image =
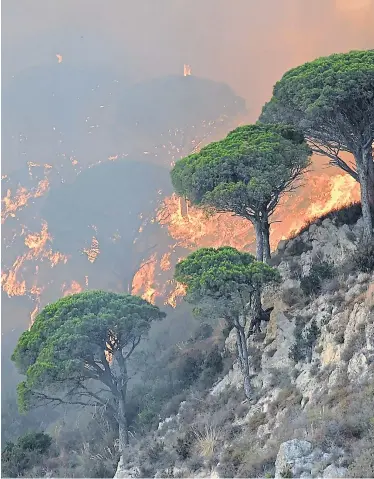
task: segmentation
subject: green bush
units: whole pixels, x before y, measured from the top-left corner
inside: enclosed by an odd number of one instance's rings
[[[354,266],[358,271],[363,272],[369,273],[374,271],[374,241],[368,244],[362,243],[358,245],[353,257]]]
[[[304,330],[303,320],[299,317],[297,317],[295,322],[294,339],[294,343],[291,347],[289,353],[289,358],[297,362],[307,359],[309,361],[311,360],[313,349],[320,332],[315,321],[313,320],[308,328]]]
[[[222,372],[223,368],[223,361],[222,356],[217,345],[216,345],[208,354],[205,359],[203,368],[211,370],[213,374],[218,374]]]
[[[52,443],[52,439],[49,435],[39,432],[32,432],[19,437],[15,443],[11,442],[7,442],[2,452],[2,475],[8,477],[18,477],[28,469],[37,465],[41,462],[43,458],[48,452]]]
[[[198,354],[196,357],[187,355],[189,356],[182,357],[175,372],[177,378],[184,386],[188,386],[198,379],[202,371],[203,361],[202,354]]]
[[[307,296],[315,295],[321,292],[322,284],[324,280],[333,278],[335,272],[335,268],[332,264],[325,261],[321,261],[323,262],[313,264],[310,270],[309,275],[303,276],[300,281],[300,286],[303,292]]]

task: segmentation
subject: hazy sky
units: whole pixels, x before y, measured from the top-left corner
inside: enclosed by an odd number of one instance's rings
[[[2,0],[3,60],[3,79],[5,83],[25,68],[57,61],[56,54],[62,54],[64,62],[82,65],[108,66],[119,71],[130,71],[135,79],[183,72],[183,63],[191,63],[193,74],[229,83],[238,94],[245,97],[251,110],[257,114],[262,103],[269,97],[273,83],[289,68],[310,59],[333,52],[374,47],[374,0],[107,0]]]

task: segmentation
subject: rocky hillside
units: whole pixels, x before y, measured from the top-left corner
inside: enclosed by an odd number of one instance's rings
[[[374,271],[374,251],[356,249],[361,233],[361,221],[358,217],[357,206],[334,213],[310,225],[295,238],[280,243],[272,261],[279,269],[283,278],[282,286],[264,293],[264,307],[273,307],[269,323],[264,323],[262,331],[250,339],[253,397],[251,401],[244,400],[241,374],[237,364],[209,391],[190,393],[186,401],[180,404],[178,413],[161,422],[157,431],[129,449],[129,456],[119,463],[115,477],[374,477]],[[235,336],[233,330],[226,339],[224,355],[235,354]]]

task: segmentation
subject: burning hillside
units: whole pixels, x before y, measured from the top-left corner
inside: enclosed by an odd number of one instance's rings
[[[204,144],[221,138],[242,121],[243,101],[235,96],[227,86],[189,76],[161,78],[147,83],[115,90],[110,82],[92,89],[87,95],[80,79],[75,88],[81,102],[79,108],[71,90],[67,97],[60,78],[54,86],[53,99],[57,95],[60,100],[44,111],[50,91],[47,87],[56,80],[54,71],[43,95],[41,91],[35,96],[41,103],[40,131],[35,131],[24,118],[10,137],[5,137],[5,152],[19,167],[3,176],[4,190],[2,204],[3,242],[2,289],[10,301],[27,297],[32,321],[41,306],[61,296],[81,291],[86,288],[133,292],[151,301],[175,306],[179,297],[184,294],[183,288],[172,281],[173,268],[178,260],[198,247],[229,245],[249,251],[254,250],[254,237],[251,224],[225,213],[209,217],[201,210],[192,208],[173,195],[169,177],[169,168],[177,159],[197,150]],[[271,241],[274,248],[277,242],[302,226],[305,220],[358,198],[357,185],[348,177],[330,169],[330,177],[319,167],[324,161],[319,158],[315,169],[306,176],[304,186],[294,195],[285,197],[273,220]],[[82,122],[72,129],[68,119],[79,113]],[[35,155],[35,148],[42,143],[42,135],[45,141],[39,159]],[[31,97],[24,105],[31,110],[37,108]],[[17,137],[19,141],[18,155],[12,148]],[[63,115],[60,104],[66,104]],[[83,105],[90,109],[83,114]],[[13,88],[6,104],[15,92]],[[92,154],[100,142],[100,148]]]
[[[82,80],[73,75],[68,78],[69,90],[63,81],[67,72],[62,64],[57,67],[60,72],[40,70],[40,85],[36,85],[37,70],[24,77],[36,87],[35,95],[23,98],[26,87],[19,78],[8,93],[5,110],[18,111],[22,102],[21,116],[8,122],[3,136],[4,156],[12,161],[3,165],[4,170],[11,166],[2,179],[3,187],[2,211],[3,239],[2,286],[6,301],[27,300],[32,321],[40,307],[60,296],[91,288],[131,291],[133,281],[145,284],[139,288],[148,291],[153,275],[148,272],[144,278],[137,271],[146,260],[150,251],[163,258],[162,267],[167,274],[167,255],[171,255],[175,242],[153,219],[163,199],[172,193],[168,170],[175,160],[189,153],[201,144],[221,137],[238,122],[238,115],[243,112],[243,101],[235,96],[227,86],[196,78],[168,77],[132,87],[122,85],[122,89],[115,89],[117,82],[107,82],[85,91]],[[150,300],[165,293],[159,290],[153,294],[147,293]],[[149,121],[153,114],[160,121]],[[37,147],[43,146],[36,157]],[[75,123],[72,129],[71,117]]]

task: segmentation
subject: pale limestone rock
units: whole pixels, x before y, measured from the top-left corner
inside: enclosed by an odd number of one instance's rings
[[[294,476],[295,470],[299,468],[301,464],[300,459],[305,459],[312,451],[312,445],[309,441],[295,439],[282,443],[278,452],[275,465],[275,478],[281,478],[283,473],[291,468],[292,476]]]
[[[237,344],[236,332],[234,328],[230,331],[230,332],[228,336],[225,341],[225,348],[232,354],[236,353],[237,349],[236,343]]]
[[[213,387],[210,393],[213,396],[217,396],[221,394],[227,387],[234,386],[238,389],[243,388],[243,376],[240,370],[238,363],[234,363],[233,367],[225,377]]]
[[[349,318],[345,331],[345,340],[348,341],[352,338],[358,333],[362,334],[368,318],[369,312],[365,305],[362,303],[355,303]]]
[[[309,230],[308,228],[309,236],[313,235],[313,233],[315,233],[318,228],[319,227],[315,224],[311,224],[313,225],[310,225]]]
[[[372,324],[367,324],[365,333],[366,337],[366,347],[369,352],[373,352],[374,350],[374,323],[370,323]]]
[[[336,388],[344,386],[347,382],[348,378],[347,376],[347,372],[343,365],[339,366],[331,372],[330,377],[329,375],[328,386],[330,388]]]
[[[350,302],[352,301],[363,292],[363,288],[362,284],[357,283],[353,285],[345,295],[345,302],[349,303]]]
[[[365,374],[367,373],[368,367],[368,362],[365,354],[361,352],[355,354],[351,359],[348,364],[348,376],[351,381],[356,381],[364,378]]]
[[[321,364],[324,366],[331,364],[335,364],[339,362],[340,361],[341,347],[341,346],[331,342],[326,344],[325,345],[320,357],[321,361]]]
[[[365,283],[369,281],[371,277],[369,273],[367,273],[361,272],[357,277],[356,281],[360,284]]]
[[[127,465],[123,463],[123,458],[122,455],[118,464],[114,479],[136,478],[140,477],[141,475],[140,469],[138,467],[134,467],[128,468],[128,466]]]
[[[338,467],[332,464],[331,463],[323,472],[323,478],[334,478],[334,479],[338,478],[342,478],[346,477],[347,469],[342,467]]]

